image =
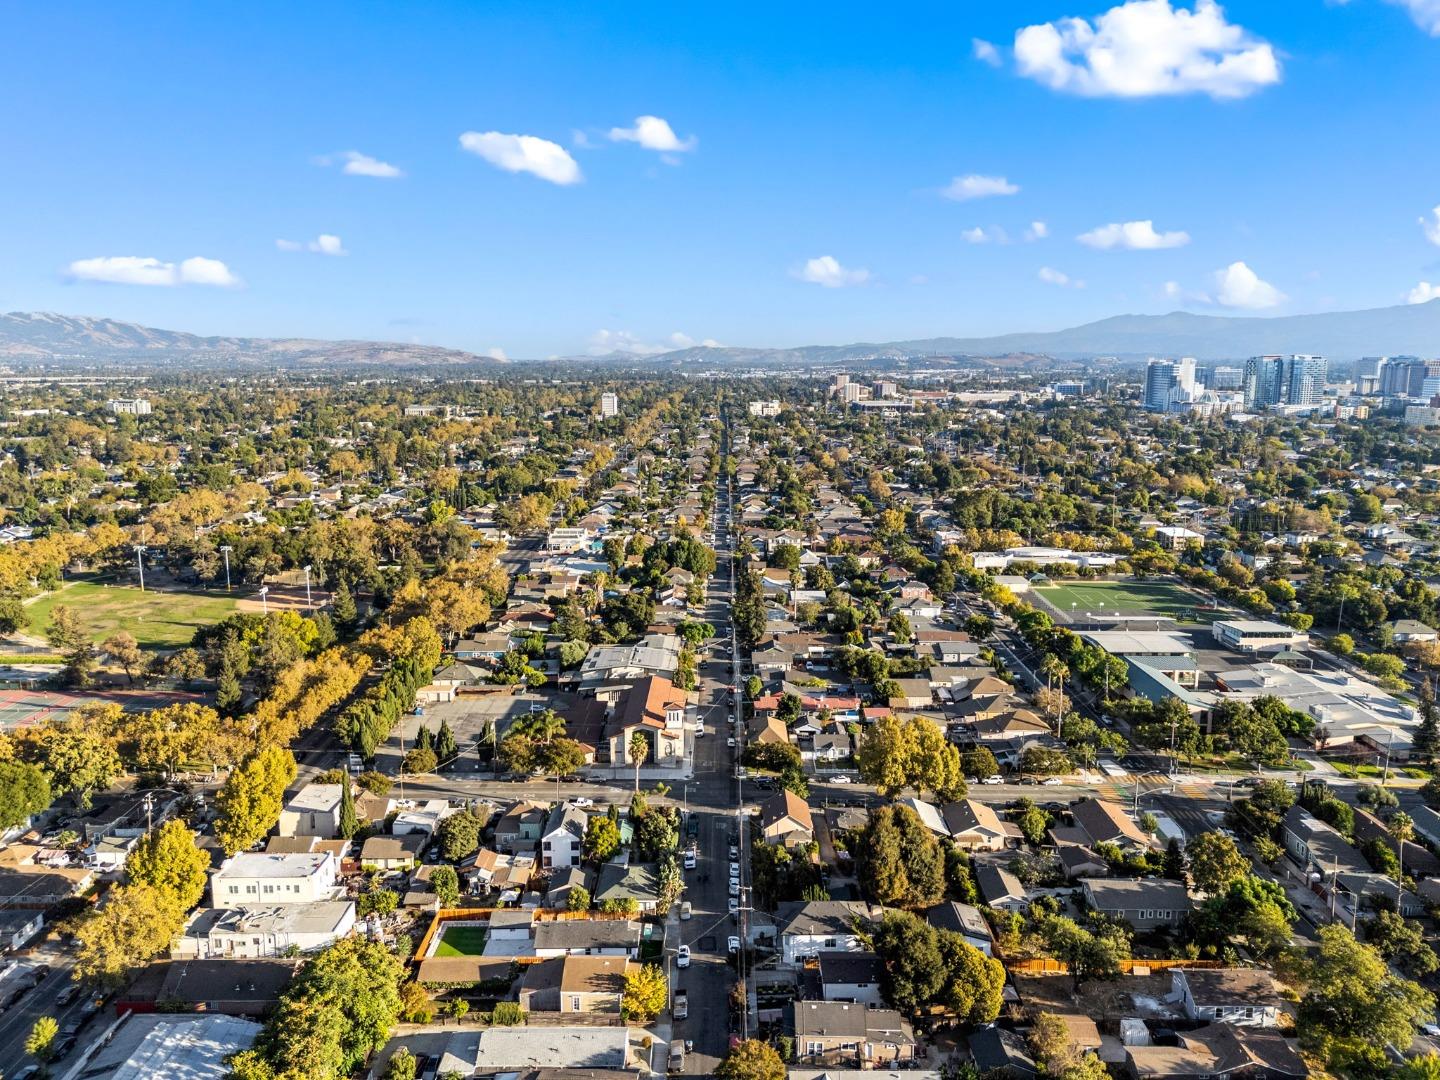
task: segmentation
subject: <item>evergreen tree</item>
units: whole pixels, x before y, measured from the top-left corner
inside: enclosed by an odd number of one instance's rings
[[[343,577],[339,582],[331,597],[332,617],[338,629],[343,633],[351,631],[355,626],[358,614],[357,607],[347,581]]]
[[[1185,882],[1185,862],[1183,853],[1177,839],[1172,837],[1167,846],[1163,863],[1163,874],[1167,879]]]
[[[1437,706],[1433,690],[1428,679],[1422,680],[1420,696],[1420,723],[1415,732],[1412,741],[1412,755],[1426,763],[1433,763],[1437,752],[1440,751],[1440,710]]]
[[[441,765],[449,763],[457,756],[458,749],[456,740],[447,720],[442,719],[440,727],[436,736],[434,748]]]
[[[356,810],[352,785],[347,777],[342,783],[342,797],[340,809],[339,824],[340,835],[347,839],[353,837],[359,829],[359,823]]]
[[[422,724],[417,731],[414,745],[414,749],[421,750],[434,750],[434,743],[432,734],[426,725]]]

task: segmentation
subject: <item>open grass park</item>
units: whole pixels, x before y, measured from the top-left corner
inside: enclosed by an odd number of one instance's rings
[[[172,648],[188,645],[197,629],[217,623],[236,612],[236,599],[221,593],[146,589],[123,585],[108,585],[92,582],[73,582],[35,600],[26,607],[29,634],[42,638],[55,606],[68,606],[78,613],[98,643],[120,629],[130,632],[143,648]]]

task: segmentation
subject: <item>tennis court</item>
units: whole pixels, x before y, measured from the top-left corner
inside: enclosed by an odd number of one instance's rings
[[[1173,618],[1179,622],[1208,623],[1220,616],[1216,611],[1199,610],[1202,599],[1185,588],[1170,582],[1156,581],[1098,581],[1040,585],[1033,587],[1033,594],[1065,618],[1106,615],[1152,615]]]

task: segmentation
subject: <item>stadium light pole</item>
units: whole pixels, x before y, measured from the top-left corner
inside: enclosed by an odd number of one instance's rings
[[[139,586],[141,591],[145,590],[144,577],[143,554],[147,549],[146,545],[135,545],[139,575]]]
[[[230,554],[233,549],[231,545],[224,545],[220,547],[224,562],[227,593],[231,591]]]
[[[262,586],[259,591],[259,594],[262,601],[262,615],[268,615],[268,604],[267,595],[269,590],[268,586]]]
[[[313,606],[311,598],[311,570],[312,568],[310,564],[306,564],[303,568],[305,579],[305,583],[307,602],[307,610],[313,610]]]

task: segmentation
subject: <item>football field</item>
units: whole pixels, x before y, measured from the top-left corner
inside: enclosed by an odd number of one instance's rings
[[[73,582],[26,605],[30,633],[42,638],[55,606],[66,606],[76,612],[97,643],[119,630],[129,631],[142,647],[165,648],[188,645],[196,629],[218,623],[236,611],[236,600],[220,592],[141,590],[137,587],[86,582]]]
[[[1175,583],[1160,581],[1079,581],[1033,587],[1034,595],[1064,617],[1092,615],[1154,615],[1176,619],[1180,622],[1210,622],[1219,616],[1217,612],[1197,610],[1202,598]]]

